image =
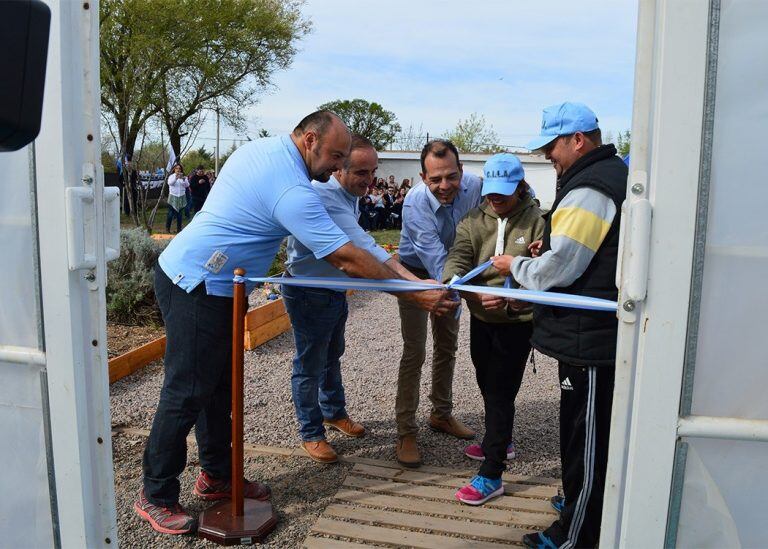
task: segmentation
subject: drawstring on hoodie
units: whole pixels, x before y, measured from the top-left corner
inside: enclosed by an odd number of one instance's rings
[[[536,374],[537,372],[535,358],[535,351],[532,347],[529,359],[530,363],[531,364],[533,369],[533,373]]]

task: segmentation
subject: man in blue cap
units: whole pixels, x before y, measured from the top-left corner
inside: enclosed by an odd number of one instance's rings
[[[597,117],[585,104],[567,102],[544,109],[541,135],[528,144],[528,149],[541,151],[552,162],[558,177],[556,197],[546,222],[540,255],[534,258],[506,255],[494,257],[494,266],[503,274],[511,274],[520,285],[529,289],[553,291],[616,300],[615,276],[618,253],[621,204],[626,196],[627,168],[612,144],[603,145]],[[614,380],[617,318],[609,313],[535,305],[534,310],[534,327],[531,343],[537,350],[558,360],[561,392],[560,409],[560,441],[564,497],[554,497],[552,502],[561,517],[544,531],[525,535],[522,541],[530,547],[594,547],[599,542]]]

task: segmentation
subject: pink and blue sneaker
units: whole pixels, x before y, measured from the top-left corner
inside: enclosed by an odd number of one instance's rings
[[[456,499],[466,504],[473,505],[481,505],[491,499],[504,494],[504,489],[501,479],[490,479],[476,474],[469,483],[457,491],[455,495]]]
[[[479,461],[484,461],[485,459],[484,453],[480,444],[473,444],[465,447],[464,452],[465,456],[471,459]],[[516,455],[516,448],[514,442],[512,442],[508,445],[507,450],[506,459],[509,460],[515,459]]]

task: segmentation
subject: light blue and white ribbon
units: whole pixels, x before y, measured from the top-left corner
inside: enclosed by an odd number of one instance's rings
[[[388,292],[407,292],[425,290],[443,289],[480,294],[493,295],[543,305],[611,312],[617,312],[617,302],[586,296],[545,291],[528,290],[505,287],[476,286],[465,284],[492,265],[488,260],[461,277],[456,277],[448,284],[434,284],[425,282],[396,279],[327,278],[323,277],[235,277],[234,282],[243,282],[268,283],[304,287],[328,289],[341,291],[348,290],[362,290]]]

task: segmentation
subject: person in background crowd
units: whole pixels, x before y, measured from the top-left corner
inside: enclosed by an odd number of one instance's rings
[[[398,274],[358,246],[331,220],[310,180],[328,181],[332,173],[341,169],[350,149],[350,132],[339,117],[328,111],[318,111],[303,118],[290,135],[264,138],[240,146],[227,160],[202,212],[161,252],[155,271],[155,293],[163,318],[167,336],[164,363],[164,379],[143,459],[143,485],[133,509],[157,531],[169,534],[184,534],[195,530],[195,519],[179,504],[180,486],[178,478],[187,464],[187,435],[195,427],[201,469],[192,492],[206,502],[231,498],[231,394],[232,275],[234,268],[243,268],[249,276],[264,276],[273,260],[284,237],[292,234],[319,258],[353,277],[378,279],[399,278]],[[424,309],[439,315],[454,313],[457,306],[442,289],[403,293],[400,299],[418,302]],[[262,499],[270,498],[270,488],[263,484],[244,480],[244,497]],[[253,290],[254,284],[246,281],[247,291]]]
[[[192,205],[193,213],[197,213],[201,210],[210,191],[210,181],[208,177],[205,173],[202,165],[198,166],[196,172],[189,179],[189,186],[191,193]]]
[[[189,183],[183,172],[183,167],[179,164],[175,164],[172,169],[172,173],[168,179],[169,193],[167,203],[166,232],[171,234],[171,222],[176,218],[176,233],[180,233],[182,229],[182,213],[187,204],[187,199],[186,194],[189,187]]]
[[[121,179],[123,186],[123,193],[124,211],[126,215],[131,215],[131,203],[138,212],[138,183],[139,175],[137,170],[133,166],[131,160],[126,160],[123,168],[123,172],[121,175]]]
[[[396,186],[395,177],[394,175],[389,175],[387,183],[386,182],[387,187],[392,187]]]
[[[395,198],[395,191],[394,187],[389,187],[383,194],[384,210],[382,228],[387,229],[391,228],[391,213]]]
[[[434,140],[426,144],[421,153],[420,160],[424,185],[420,185],[409,192],[404,200],[399,255],[401,263],[418,278],[442,280],[443,269],[448,251],[453,244],[458,222],[481,201],[481,180],[476,176],[464,173],[456,146],[448,140]],[[431,321],[433,341],[432,382],[430,397],[432,408],[429,421],[430,428],[463,439],[472,439],[476,434],[452,415],[452,385],[459,326],[458,319],[452,316],[438,317],[423,313],[401,300],[399,304],[403,350],[399,367],[397,394],[395,406],[398,438],[396,448],[397,460],[406,467],[418,467],[421,462],[417,439],[416,411],[418,407],[422,367],[425,360],[428,321]]]
[[[402,213],[404,198],[405,200],[406,190],[401,188],[396,194],[395,198],[394,198],[390,216],[392,228],[398,230],[402,228]]]
[[[486,294],[466,293],[462,295],[470,308],[470,353],[484,405],[485,434],[481,445],[473,444],[464,449],[466,456],[483,462],[477,475],[454,495],[458,500],[471,505],[480,505],[504,492],[501,476],[506,467],[504,461],[515,457],[515,448],[511,438],[514,422],[516,397],[520,387],[531,346],[529,341],[532,331],[532,308],[529,304]],[[521,163],[515,155],[507,153],[493,155],[485,164],[482,192],[487,201],[470,211],[457,227],[456,238],[447,258],[443,273],[443,282],[449,282],[454,275],[463,276],[477,266],[498,255],[528,256],[532,245],[542,237],[544,226],[543,213],[532,200]],[[473,285],[495,287],[507,286],[508,279],[490,267],[471,281]]]
[[[371,187],[368,187],[365,194],[359,198],[358,203],[359,218],[358,223],[366,233],[373,229],[371,215],[372,208],[371,191]]]
[[[372,209],[371,214],[373,230],[379,230],[383,227],[385,211],[384,192],[377,188],[371,193],[371,201]]]
[[[494,266],[503,275],[511,274],[520,285],[533,290],[544,290],[616,300],[618,293],[615,282],[622,204],[626,195],[628,170],[612,144],[603,145],[597,117],[585,104],[567,102],[544,109],[541,136],[527,145],[530,150],[541,150],[554,167],[558,179],[555,199],[547,218],[539,257],[500,255],[493,258]],[[555,496],[551,503],[560,513],[559,519],[544,531],[524,535],[523,542],[530,547],[595,547],[599,540],[606,472],[614,381],[618,322],[615,315],[587,310],[536,305],[534,309],[534,328],[531,342],[537,350],[558,360],[560,388],[560,442],[564,497]]]
[[[400,188],[402,189],[406,189],[406,191],[411,189],[411,182],[409,178],[404,178],[401,184]]]
[[[349,418],[346,408],[340,361],[345,349],[345,328],[348,311],[346,292],[337,290],[283,286],[282,293],[293,328],[296,349],[291,380],[293,399],[304,451],[314,460],[321,463],[337,462],[337,453],[326,439],[326,428],[334,429],[350,437],[362,437],[365,433],[365,427]],[[355,245],[370,252],[375,258],[405,278],[416,279],[358,226],[357,202],[364,194],[377,169],[378,157],[373,144],[364,137],[353,134],[350,153],[341,170],[335,172],[328,183],[312,182],[331,218],[351,239]],[[290,276],[341,277],[347,276],[325,261],[319,259],[295,237],[288,237],[286,269]]]

